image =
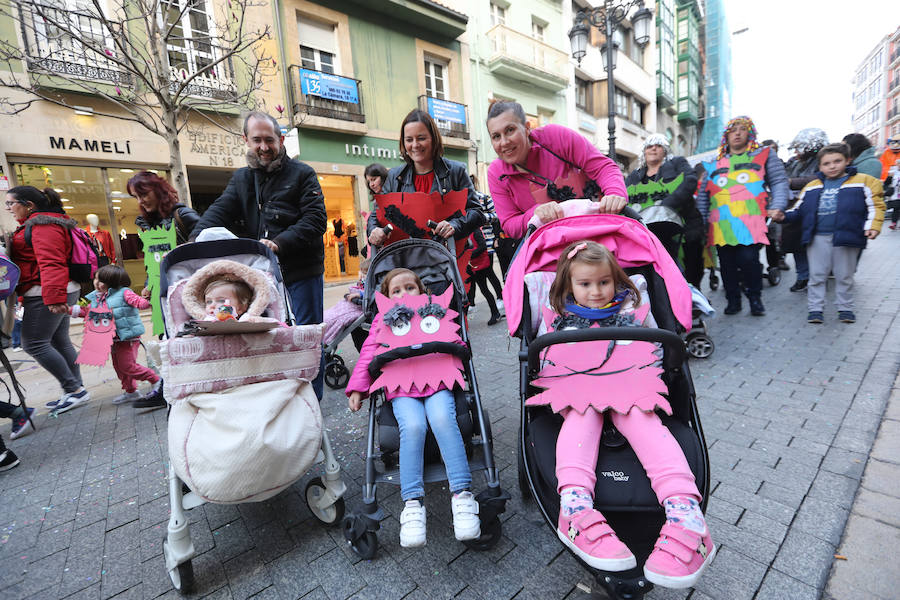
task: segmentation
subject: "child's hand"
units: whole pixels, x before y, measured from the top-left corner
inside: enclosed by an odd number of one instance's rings
[[[874,229],[870,229],[865,232],[865,236],[870,240],[874,240],[879,234],[880,232]]]
[[[348,403],[349,409],[353,412],[359,411],[362,405],[363,396],[362,392],[354,391],[348,398]]]
[[[778,209],[772,209],[767,211],[767,215],[775,221],[778,222],[782,222],[785,217],[784,212]]]

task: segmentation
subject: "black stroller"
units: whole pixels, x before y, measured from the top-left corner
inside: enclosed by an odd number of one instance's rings
[[[519,485],[524,498],[533,497],[550,528],[556,533],[560,501],[555,473],[556,444],[563,418],[545,406],[526,406],[525,401],[540,390],[532,385],[540,369],[541,352],[548,346],[586,340],[639,340],[658,343],[663,347],[663,377],[674,416],[660,416],[682,448],[696,480],[704,512],[709,489],[709,461],[683,341],[680,335],[691,323],[690,303],[682,297],[686,286],[673,262],[669,270],[661,270],[673,279],[669,283],[646,257],[665,253],[661,245],[641,224],[620,215],[572,216],[545,225],[524,240],[508,274],[504,298],[510,332],[520,338],[520,392],[522,406],[518,450]],[[646,279],[651,311],[659,328],[606,328],[551,332],[538,336],[534,310],[547,300],[531,297],[531,291],[546,294],[560,253],[569,243],[588,238],[610,247],[630,277],[639,273]],[[620,539],[631,549],[637,560],[636,568],[619,572],[601,572],[579,560],[611,598],[640,598],[654,587],[644,578],[642,568],[653,548],[665,517],[644,469],[626,440],[607,419],[604,425],[597,468],[597,483],[594,493],[594,505],[604,515]],[[677,311],[670,300],[670,291],[680,295]],[[545,283],[540,284],[528,274],[541,278]]]
[[[492,548],[501,538],[501,522],[498,516],[504,512],[509,494],[501,490],[498,473],[494,461],[489,419],[480,399],[463,310],[466,294],[454,255],[443,245],[435,241],[410,238],[386,246],[372,259],[365,286],[364,306],[367,315],[373,316],[377,309],[374,295],[385,275],[394,268],[402,267],[414,270],[430,292],[440,295],[452,285],[454,292],[450,307],[457,312],[462,344],[443,342],[431,342],[393,349],[375,357],[368,369],[375,376],[389,361],[434,353],[454,353],[462,360],[468,390],[455,390],[457,420],[465,446],[471,472],[484,471],[488,488],[476,495],[481,521],[481,538],[464,542],[470,549],[485,550]],[[400,484],[397,453],[399,449],[399,428],[390,402],[386,402],[383,389],[370,395],[365,470],[361,512],[349,514],[343,521],[344,536],[355,552],[363,558],[370,559],[376,555],[378,546],[376,533],[385,514],[377,504],[376,485],[380,483]],[[435,438],[429,428],[424,449],[424,482],[431,483],[446,480],[446,473]]]

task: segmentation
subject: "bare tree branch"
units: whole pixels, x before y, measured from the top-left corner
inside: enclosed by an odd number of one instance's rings
[[[0,0],[0,14],[15,23],[18,38],[0,40],[0,86],[18,94],[0,97],[0,112],[19,115],[41,101],[73,110],[85,93],[100,101],[93,103],[95,115],[134,122],[167,141],[173,180],[182,198],[188,199],[178,138],[193,118],[234,134],[234,111],[255,108],[263,81],[276,75],[277,67],[261,45],[273,35],[268,25],[250,30],[247,11],[268,6],[261,0],[220,0],[213,15],[211,1],[193,3],[188,0],[115,0],[108,8],[102,0],[94,0],[75,9],[64,0],[60,3],[43,0]],[[189,14],[206,9],[205,18]]]

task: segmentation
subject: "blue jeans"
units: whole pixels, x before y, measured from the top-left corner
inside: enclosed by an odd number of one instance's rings
[[[316,324],[323,322],[323,297],[324,279],[322,274],[287,284],[286,288],[297,325]],[[324,360],[324,354],[320,362],[320,367],[318,375],[312,382],[317,398],[321,401],[323,394]]]
[[[751,245],[723,245],[717,246],[717,250],[726,298],[729,304],[741,304],[741,292],[743,289],[750,299],[760,299],[762,287],[762,266],[759,259],[760,244]]]
[[[807,253],[807,246],[802,246],[800,251],[793,253],[796,269],[796,276],[798,280],[808,280],[810,277],[808,256]]]
[[[456,410],[453,392],[449,390],[441,390],[426,398],[397,397],[391,400],[394,414],[398,423],[400,436],[399,465],[401,484],[401,496],[404,501],[424,497],[424,447],[427,429],[426,422],[430,425],[438,444],[446,470],[451,492],[454,493],[471,487],[471,477],[464,446],[456,418]]]
[[[11,339],[12,347],[16,348],[21,346],[21,338],[22,320],[15,319],[14,326],[11,335]]]

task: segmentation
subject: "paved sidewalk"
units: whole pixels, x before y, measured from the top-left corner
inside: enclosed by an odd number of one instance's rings
[[[877,437],[869,457],[857,497],[853,505],[845,532],[837,551],[840,558],[834,562],[824,597],[828,600],[865,597],[886,600],[897,598],[900,587],[900,573],[894,552],[900,545],[900,375],[898,375]]]
[[[841,324],[829,306],[825,325],[807,325],[805,296],[787,291],[795,276],[787,272],[780,286],[763,290],[768,316],[720,316],[710,326],[717,347],[711,359],[692,362],[691,367],[712,464],[709,522],[721,552],[695,590],[653,590],[647,599],[817,599],[827,591],[833,598],[892,597],[900,570],[887,542],[898,534],[898,416],[896,400],[882,420],[900,364],[900,260],[900,235],[887,230],[864,254],[857,278],[857,324]],[[382,548],[374,561],[361,561],[348,550],[338,529],[324,529],[310,514],[301,495],[312,472],[282,494],[264,503],[235,506],[207,505],[188,512],[196,549],[197,597],[342,600],[346,598],[587,599],[579,584],[591,586],[587,575],[564,550],[531,504],[523,504],[517,490],[515,446],[518,418],[516,340],[510,341],[502,326],[486,327],[488,314],[483,305],[470,318],[479,387],[490,414],[501,481],[512,494],[498,547],[486,553],[474,553],[452,539],[447,489],[437,485],[428,487],[429,539],[425,549],[401,549],[397,535],[400,504],[396,488],[379,488],[379,502],[389,514],[378,537]],[[39,407],[38,431],[9,443],[23,464],[0,476],[0,597],[11,600],[22,598],[175,598],[160,552],[167,518],[165,411],[142,412],[109,403],[119,386],[110,367],[84,371],[93,402],[53,420],[42,406],[60,393],[57,385],[21,353],[8,355],[18,363],[31,406]],[[348,487],[348,508],[359,506],[366,414],[349,414],[342,392],[331,390],[322,405]],[[725,299],[721,291],[710,294],[713,305],[722,310]],[[862,566],[876,582],[847,571]],[[343,353],[350,364],[356,357],[348,342]],[[869,454],[881,426],[880,444]],[[848,557],[835,563],[835,553]]]

